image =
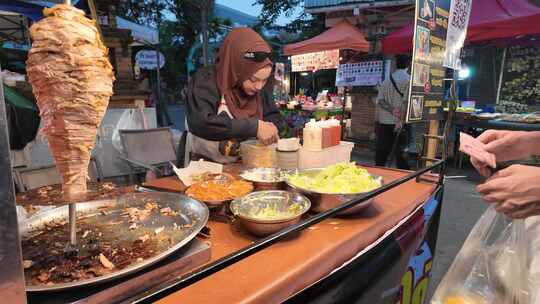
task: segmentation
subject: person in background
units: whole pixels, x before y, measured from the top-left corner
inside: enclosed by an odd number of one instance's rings
[[[511,218],[525,218],[537,215],[540,215],[540,167],[524,165],[513,165],[499,171],[492,175],[490,171],[486,165],[475,158],[471,158],[472,163],[479,173],[489,178],[482,184],[476,188],[486,202],[496,204],[496,209]],[[488,130],[477,138],[486,145],[485,150],[495,155],[497,162],[525,159],[531,156],[540,155],[540,132],[502,131]]]
[[[405,107],[404,103],[406,99],[404,97],[409,85],[410,79],[409,69],[411,61],[411,56],[398,55],[396,59],[396,64],[397,70],[393,73],[380,85],[376,102],[376,147],[375,164],[378,166],[385,166],[392,150],[394,141],[399,134],[397,145],[395,151],[396,164],[399,169],[410,169],[407,158],[405,155],[404,150],[407,144],[407,132],[406,128],[401,132],[397,131],[402,128],[402,118]]]
[[[252,138],[257,138],[261,144],[266,145],[276,143],[279,138],[279,130],[284,124],[272,98],[271,90],[266,87],[272,83],[268,81],[272,74],[271,48],[256,32],[249,28],[235,28],[227,35],[218,52],[217,65],[199,69],[189,83],[186,108],[188,131],[187,141],[195,155],[221,163],[231,163],[238,160],[238,148],[240,142]]]

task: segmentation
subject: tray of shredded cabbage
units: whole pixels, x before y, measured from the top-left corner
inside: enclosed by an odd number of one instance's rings
[[[321,169],[308,169],[287,175],[286,181],[289,186],[302,190],[320,193],[333,194],[357,194],[371,191],[382,186],[382,178],[371,174],[364,168],[358,166],[353,162],[351,163],[340,163]]]

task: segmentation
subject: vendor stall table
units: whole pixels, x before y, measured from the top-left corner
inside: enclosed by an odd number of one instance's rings
[[[310,297],[306,289],[321,280],[346,263],[358,258],[358,254],[377,241],[388,239],[391,234],[384,234],[389,230],[411,226],[411,221],[402,221],[412,214],[417,214],[437,191],[441,194],[442,190],[433,184],[413,181],[405,183],[376,197],[374,204],[360,215],[346,218],[330,218],[305,230],[283,242],[274,245],[240,261],[192,285],[162,299],[158,303],[216,303],[217,299],[222,303],[279,303],[297,294],[297,297]],[[212,262],[251,244],[258,239],[246,234],[239,226],[210,220],[211,237],[207,240],[212,244]],[[151,188],[177,192],[183,191],[185,187],[175,176],[151,182],[145,185]],[[369,168],[370,173],[382,176],[387,183],[407,175],[406,172],[389,169]],[[370,264],[378,271],[364,271],[365,279],[371,275],[378,276],[389,271],[391,263],[384,265],[374,263],[380,256],[369,257]],[[409,259],[407,254],[405,264],[401,263],[401,273],[397,272],[385,285],[390,289],[399,284]],[[414,235],[408,235],[414,239],[421,235],[414,227]],[[227,167],[230,173],[238,172],[238,167]],[[317,292],[317,297],[321,297],[324,293]]]
[[[540,124],[512,122],[494,119],[492,120],[473,120],[466,122],[465,126],[470,128],[489,129],[503,130],[524,131],[540,131]]]
[[[418,298],[417,303],[423,303],[423,298],[426,294],[435,246],[443,192],[442,185],[428,181],[420,181],[412,179],[378,195],[370,207],[356,216],[327,218],[318,223],[235,263],[193,284],[178,290],[170,287],[186,279],[180,275],[196,267],[194,273],[207,269],[222,259],[263,241],[248,234],[234,222],[223,221],[223,217],[215,217],[208,222],[210,233],[199,240],[210,245],[210,253],[198,252],[198,265],[192,256],[188,265],[181,264],[185,257],[181,252],[155,267],[111,284],[103,284],[75,292],[29,295],[29,303],[63,303],[76,300],[80,303],[92,303],[99,299],[114,299],[131,303],[217,303],[280,303],[287,300],[293,303],[350,303],[357,301],[376,304],[381,297],[388,298],[386,303],[410,303],[411,298]],[[182,193],[187,188],[175,177],[166,177],[143,184],[148,189]],[[411,176],[409,172],[384,168],[367,167],[371,173],[383,177],[385,185]],[[152,276],[160,270],[168,281],[155,288],[156,280],[142,282],[143,278]],[[236,175],[243,168],[237,164],[224,167],[226,172]],[[163,272],[172,263],[179,264],[168,274]],[[140,285],[151,289],[141,293]],[[436,176],[428,175],[429,179],[437,180]],[[139,280],[138,287],[134,288],[135,280]],[[124,191],[134,191],[133,186]],[[304,219],[312,219],[313,213]]]

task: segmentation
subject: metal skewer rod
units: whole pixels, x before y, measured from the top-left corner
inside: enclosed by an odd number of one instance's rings
[[[76,233],[76,203],[72,203],[68,205],[69,215],[69,225],[70,241],[69,245],[74,246],[76,246],[77,242]],[[69,5],[71,5],[71,0],[64,0],[64,4]]]
[[[69,223],[70,241],[70,245],[74,247],[77,243],[76,232],[76,203],[72,203],[68,205],[69,211]]]

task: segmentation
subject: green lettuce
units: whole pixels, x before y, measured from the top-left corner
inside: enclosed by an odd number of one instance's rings
[[[381,186],[380,180],[370,175],[366,169],[359,167],[354,163],[338,163],[324,169],[314,176],[307,173],[299,173],[288,176],[289,183],[295,186],[312,191],[324,193],[328,193],[345,194],[367,192],[375,189]]]

